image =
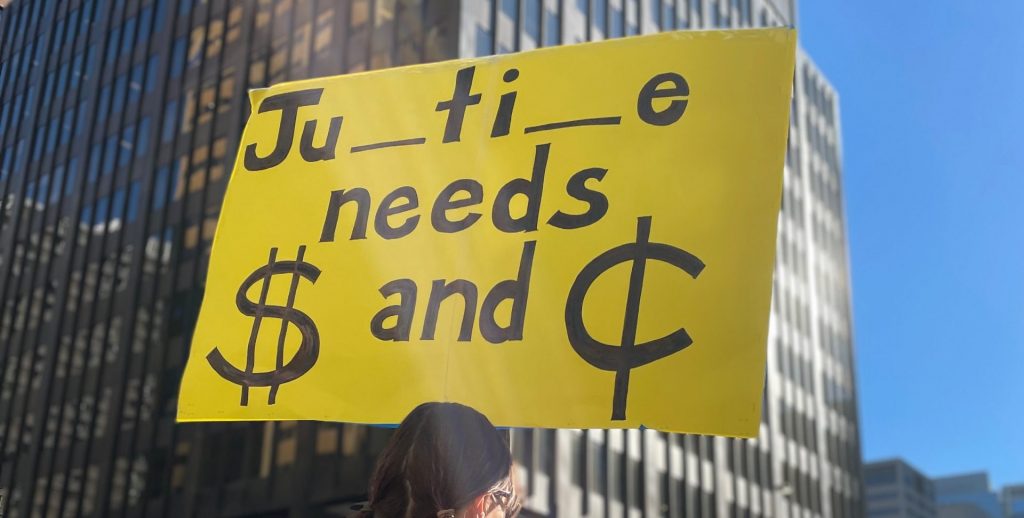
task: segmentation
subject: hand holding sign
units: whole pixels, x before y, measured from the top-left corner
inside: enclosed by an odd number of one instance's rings
[[[423,401],[458,401],[478,408],[502,426],[623,427],[643,425],[664,430],[751,436],[759,423],[776,222],[779,205],[795,41],[790,29],[673,33],[284,84],[252,94],[253,105],[218,227],[205,296],[180,397],[178,420],[247,419],[316,419],[393,424]],[[295,250],[294,259],[278,258],[279,250]]]

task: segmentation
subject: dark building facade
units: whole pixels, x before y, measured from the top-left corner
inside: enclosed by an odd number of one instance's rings
[[[258,423],[174,425],[176,394],[202,290],[213,230],[248,107],[246,90],[288,80],[451,58],[457,56],[457,3],[449,1],[16,0],[0,12],[0,398],[0,487],[6,491],[7,516],[165,516],[220,515],[314,516],[365,491],[367,476],[387,431],[330,423]]]
[[[202,293],[212,236],[248,109],[247,90],[290,80],[659,31],[692,28],[737,28],[796,23],[792,0],[1,0],[0,21],[0,489],[10,516],[335,516],[343,502],[362,497],[371,467],[390,432],[356,425],[311,422],[174,424],[177,391]],[[768,359],[768,380],[760,439],[751,441],[665,434],[647,430],[516,430],[510,434],[530,512],[553,516],[861,516],[862,504],[844,217],[840,187],[838,99],[831,87],[803,51],[798,55]]]

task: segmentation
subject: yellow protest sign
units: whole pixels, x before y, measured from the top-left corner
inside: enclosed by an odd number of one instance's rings
[[[496,425],[550,427],[650,427],[668,431],[754,436],[759,424],[775,244],[795,51],[795,33],[788,29],[670,33],[281,84],[252,94],[253,112],[247,124],[217,228],[204,298],[180,392],[179,421],[308,419],[395,424],[421,401],[459,401],[483,411]]]

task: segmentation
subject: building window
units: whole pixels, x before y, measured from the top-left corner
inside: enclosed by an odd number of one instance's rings
[[[864,469],[864,478],[865,484],[869,486],[876,485],[894,484],[897,480],[896,467],[893,465],[872,466]]]
[[[152,206],[154,210],[159,210],[165,205],[168,188],[168,183],[171,178],[170,167],[166,165],[158,169],[154,177],[153,192],[153,199]]]
[[[176,100],[170,100],[165,107],[163,118],[163,125],[161,133],[161,141],[166,143],[171,141],[176,130],[178,114],[178,104]]]
[[[155,34],[161,31],[166,21],[167,0],[156,0],[155,2],[153,26],[151,32]]]
[[[660,22],[660,26],[663,31],[675,29],[676,27],[676,7],[673,1],[669,0],[662,4],[662,10]]]
[[[111,107],[111,113],[119,113],[124,109],[125,97],[127,86],[127,75],[123,74],[116,78],[113,84]]]
[[[138,214],[140,185],[140,181],[134,181],[131,185],[129,192],[127,210],[127,219],[130,224],[137,219]]]
[[[87,52],[86,65],[82,72],[82,76],[83,80],[89,80],[98,69],[96,62],[98,54],[99,45],[91,45]]]
[[[130,78],[128,85],[128,96],[127,103],[130,105],[138,102],[141,96],[143,85],[143,64],[137,64],[132,68]]]
[[[64,196],[66,197],[71,195],[76,189],[75,183],[77,178],[78,166],[78,158],[72,158],[69,163],[66,172],[67,177],[64,186]]]
[[[593,13],[592,12],[593,26],[600,35],[607,36],[608,32],[608,0],[594,0]]]
[[[625,11],[617,4],[611,6],[609,29],[609,38],[615,38],[622,37],[625,33]]]
[[[192,68],[197,67],[203,55],[203,48],[205,41],[205,27],[200,26],[193,29],[190,35],[190,40],[187,58],[187,67]]]
[[[139,157],[143,155],[147,152],[150,135],[150,117],[146,116],[139,123],[137,131],[137,140],[135,152],[135,156]]]
[[[144,85],[145,92],[150,93],[154,90],[157,83],[157,78],[159,61],[159,54],[154,54],[149,56],[146,64],[145,81],[145,87]]]
[[[541,7],[541,0],[525,0],[522,5],[523,13],[523,17],[522,22],[525,34],[535,44],[541,40],[541,18],[542,14]]]
[[[493,46],[491,38],[491,31],[482,25],[478,24],[475,26],[476,36],[475,40],[476,42],[476,56],[484,56],[493,54]]]
[[[122,54],[129,54],[132,50],[135,39],[135,35],[137,24],[137,19],[133,17],[125,22],[123,30],[122,44],[120,52]]]
[[[110,33],[108,38],[106,54],[106,63],[109,65],[114,63],[117,56],[117,52],[121,29],[120,27],[115,27]]]
[[[119,148],[118,167],[126,167],[130,162],[133,155],[133,150],[135,146],[135,125],[130,125],[123,129],[119,143]]]
[[[558,10],[544,9],[544,16],[545,22],[543,46],[551,46],[560,44],[561,40],[561,22]]]
[[[639,0],[624,0],[626,4],[625,14],[626,22],[625,32],[627,36],[636,35],[640,33],[640,24],[639,19],[640,17]]]
[[[135,48],[141,49],[145,49],[148,41],[150,40],[154,31],[151,25],[153,14],[153,7],[151,5],[144,8],[139,15],[138,32],[135,43]]]
[[[59,165],[54,169],[53,178],[53,182],[50,191],[49,199],[50,203],[55,203],[61,196],[63,189],[63,183],[62,185],[65,170],[63,165]]]
[[[87,1],[82,3],[81,9],[82,13],[80,18],[79,29],[79,34],[85,34],[92,21],[92,17],[96,2],[91,2]]]
[[[184,37],[179,37],[174,42],[172,50],[169,75],[170,78],[176,78],[180,76],[184,69],[185,61],[185,41]]]

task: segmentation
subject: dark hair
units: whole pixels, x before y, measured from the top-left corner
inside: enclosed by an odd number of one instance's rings
[[[377,517],[436,518],[438,512],[447,509],[459,509],[498,486],[511,490],[512,457],[507,442],[486,417],[470,407],[455,403],[424,403],[413,410],[403,421],[380,456],[370,484],[370,506]]]

